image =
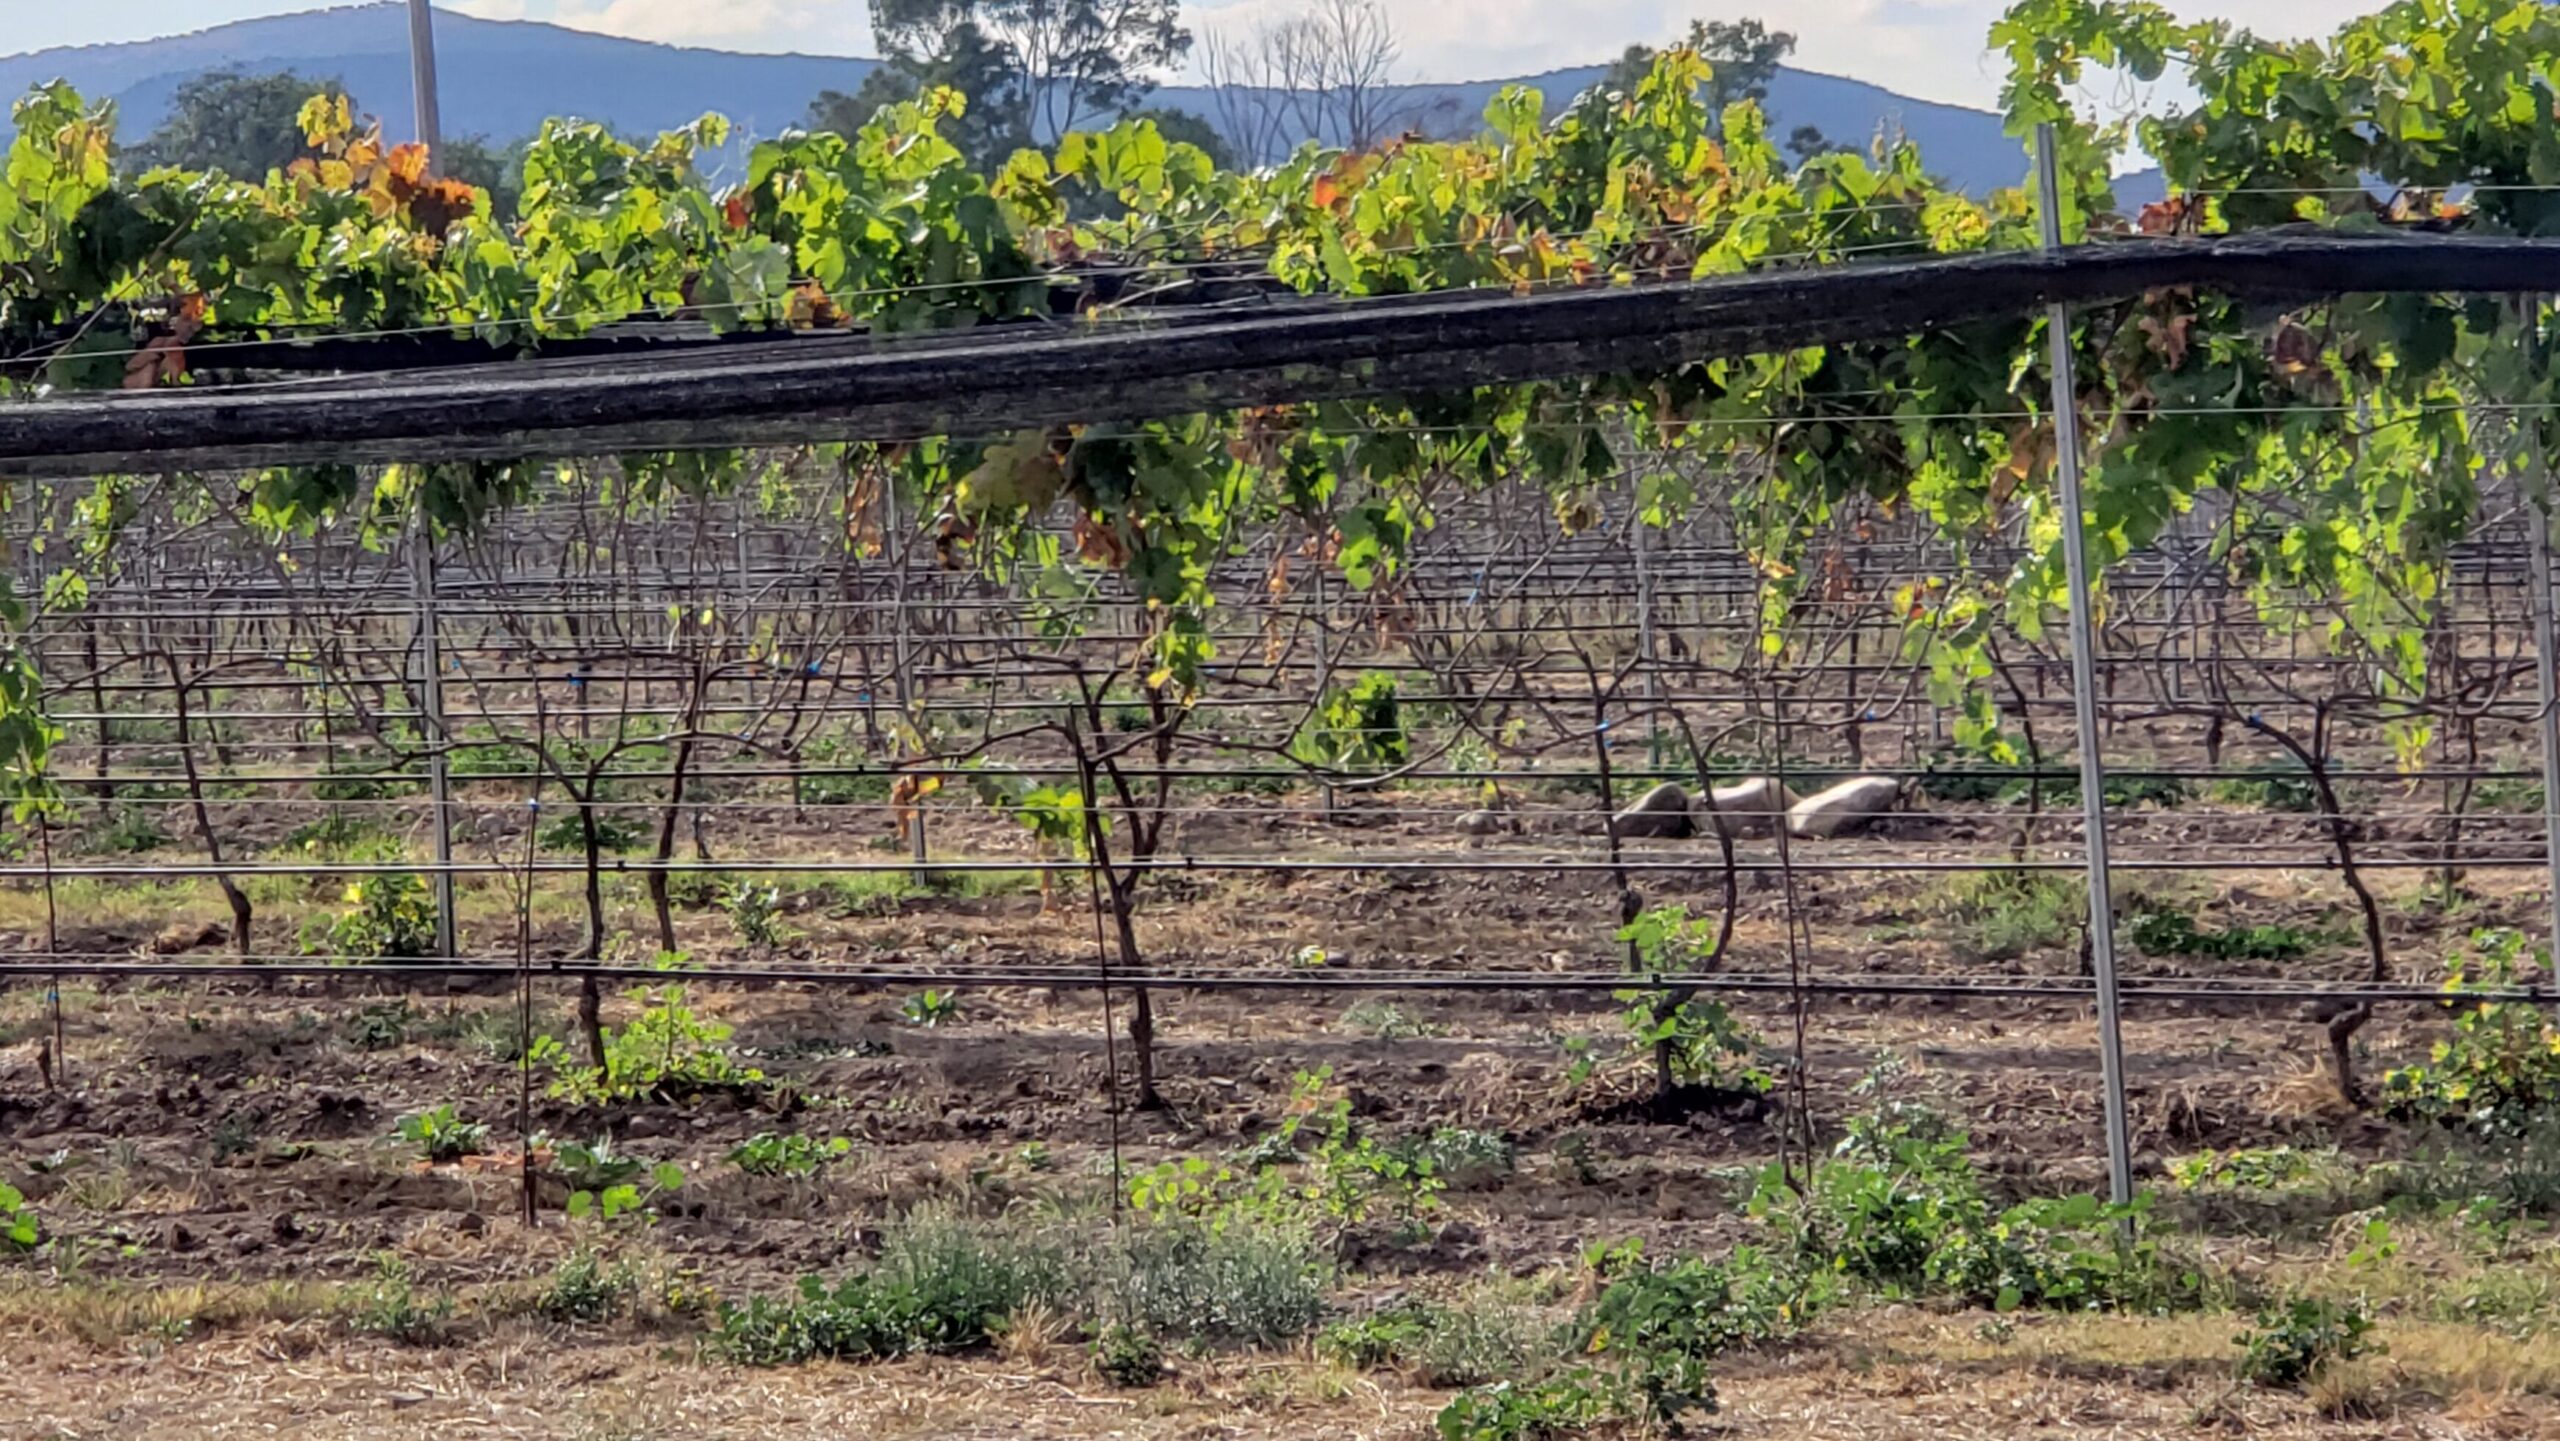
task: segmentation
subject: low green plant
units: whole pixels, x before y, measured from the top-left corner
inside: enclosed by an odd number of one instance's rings
[[[413,872],[371,874],[349,884],[344,893],[345,909],[326,923],[321,946],[314,947],[306,939],[306,949],[322,950],[334,957],[355,962],[432,957],[436,943],[435,901],[425,881]]]
[[[1322,1319],[1330,1275],[1302,1229],[1284,1224],[1246,1223],[1218,1227],[1177,1220],[1132,1229],[1114,1258],[1110,1280],[1130,1321],[1152,1334],[1204,1343],[1272,1346],[1310,1333]]]
[[[981,1224],[941,1213],[921,1213],[892,1230],[875,1265],[832,1286],[817,1277],[804,1278],[796,1297],[753,1297],[744,1305],[722,1304],[711,1341],[719,1353],[744,1364],[781,1365],[823,1358],[862,1359],[963,1351],[986,1344],[1003,1318],[1028,1305],[1060,1305],[1071,1298],[1073,1273],[1064,1250],[1006,1226]]]
[[[1372,999],[1356,1002],[1346,1009],[1341,1019],[1342,1028],[1385,1042],[1429,1037],[1439,1034],[1440,1027],[1414,1018],[1393,1002]]]
[[[635,851],[647,844],[648,838],[643,828],[636,822],[600,810],[594,818],[599,854],[620,854]],[[536,846],[545,851],[568,854],[583,854],[586,849],[585,826],[575,809],[569,809],[542,825],[536,832]]]
[[[1365,1316],[1336,1323],[1318,1335],[1315,1345],[1320,1356],[1363,1370],[1396,1370],[1423,1386],[1438,1388],[1474,1387],[1543,1370],[1557,1352],[1560,1337],[1555,1327],[1526,1309],[1484,1290],[1451,1304],[1409,1300]]]
[[[1512,1143],[1497,1133],[1471,1128],[1442,1127],[1404,1144],[1414,1160],[1448,1188],[1465,1190],[1487,1185],[1514,1171],[1516,1160]]]
[[[2062,875],[2024,871],[1995,871],[1962,874],[1946,881],[1928,907],[1944,925],[1944,932],[1955,950],[1967,959],[2002,962],[2069,943],[2085,914],[2085,897],[2078,883]]]
[[[1577,1349],[1590,1353],[1675,1354],[1703,1362],[1733,1347],[1762,1343],[1792,1334],[1807,1316],[1813,1289],[1807,1276],[1758,1248],[1740,1247],[1722,1262],[1686,1257],[1660,1268],[1638,1264],[1625,1269],[1574,1321]]]
[[[2238,1148],[2222,1152],[2210,1150],[2168,1161],[2168,1175],[2180,1186],[2189,1190],[2216,1188],[2270,1190],[2316,1175],[2326,1161],[2334,1161],[2334,1152],[2325,1157],[2306,1153],[2288,1145],[2262,1148]]]
[[[582,1246],[572,1252],[554,1271],[544,1290],[534,1301],[534,1310],[547,1319],[563,1323],[601,1324],[633,1309],[641,1289],[639,1274],[626,1262],[608,1267],[592,1248]]]
[[[649,1167],[649,1162],[617,1150],[609,1136],[600,1136],[591,1143],[575,1141],[560,1142],[553,1148],[554,1164],[572,1191],[602,1192],[618,1186],[634,1183]]]
[[[1965,1135],[1922,1105],[1891,1102],[1853,1121],[1831,1157],[1792,1180],[1774,1166],[1763,1173],[1749,1205],[1750,1213],[1773,1227],[1800,1266],[1893,1295],[1942,1295],[2005,1312],[2022,1307],[2165,1310],[2189,1307],[2201,1300],[2201,1272],[2171,1264],[2154,1235],[2138,1225],[2154,1203],[2148,1194],[2119,1206],[2085,1194],[2027,1200],[2002,1209],[1992,1201],[1972,1164]]]
[[[2511,1137],[2521,1135],[2560,1101],[2560,1028],[2544,1008],[2529,1001],[2477,999],[2474,992],[2519,989],[2527,953],[2525,936],[2512,929],[2474,931],[2466,947],[2449,956],[2444,1005],[2456,1013],[2452,1036],[2433,1045],[2428,1064],[2395,1068],[2384,1075],[2384,1102],[2394,1114],[2456,1125],[2485,1136]],[[2548,956],[2532,957],[2547,975]]]
[[[901,1015],[908,1023],[922,1027],[935,1028],[959,1024],[961,1015],[956,995],[950,992],[928,989],[905,998],[901,1006]]]
[[[361,1051],[374,1052],[391,1049],[406,1043],[414,1016],[408,999],[403,997],[390,1002],[364,1006],[348,1025],[347,1041]]]
[[[2184,912],[2146,907],[2134,910],[2128,921],[2127,935],[2139,949],[2153,956],[2189,956],[2215,960],[2277,962],[2298,959],[2314,950],[2316,938],[2298,928],[2277,923],[2225,929],[2202,929]]]
[[[1145,1330],[1127,1324],[1114,1322],[1103,1326],[1096,1334],[1091,1346],[1091,1354],[1096,1371],[1108,1382],[1124,1389],[1141,1389],[1155,1385],[1165,1376],[1166,1368],[1161,1347]]]
[[[0,1182],[0,1248],[21,1251],[33,1250],[42,1239],[38,1218],[22,1192],[5,1182]]]
[[[1431,1422],[1443,1441],[1561,1441],[1614,1421],[1630,1421],[1636,1413],[1618,1379],[1593,1367],[1573,1367],[1537,1380],[1505,1380],[1458,1392]],[[1713,1386],[1699,1397],[1706,1411],[1715,1408]]]
[[[289,848],[317,858],[348,862],[376,863],[397,860],[405,854],[405,847],[398,837],[379,827],[342,811],[333,810],[321,818],[298,827],[286,835],[284,844]]]
[[[1350,686],[1328,688],[1291,744],[1292,755],[1308,765],[1337,769],[1384,769],[1404,764],[1410,753],[1410,739],[1403,720],[1395,676],[1385,672],[1363,672]]]
[[[449,1163],[484,1151],[489,1132],[488,1125],[463,1120],[452,1105],[444,1104],[426,1111],[409,1114],[398,1121],[394,1136],[416,1147],[427,1162]]]
[[[439,1294],[422,1298],[406,1262],[390,1252],[381,1252],[374,1257],[375,1271],[371,1283],[355,1296],[348,1320],[353,1330],[410,1345],[432,1344],[442,1339],[455,1307],[450,1297]]]
[[[2237,1366],[2241,1379],[2265,1387],[2287,1389],[2303,1385],[2329,1366],[2380,1350],[2380,1343],[2368,1339],[2375,1323],[2359,1304],[2337,1300],[2297,1297],[2257,1313],[2255,1326],[2234,1339],[2243,1350]]]
[[[2316,786],[2298,764],[2254,767],[2242,774],[2209,782],[2204,791],[2209,799],[2220,803],[2274,812],[2311,813],[2319,808]]]
[[[557,1037],[545,1034],[535,1040],[528,1059],[553,1070],[550,1095],[584,1104],[649,1099],[680,1101],[705,1091],[759,1087],[766,1079],[760,1070],[739,1064],[729,1049],[732,1026],[699,1016],[690,1008],[683,984],[672,982],[628,992],[643,1008],[627,1026],[605,1030],[605,1064],[602,1070],[580,1063]],[[662,955],[661,962],[674,963],[682,957]]]
[[[726,1158],[745,1174],[766,1177],[808,1177],[816,1174],[826,1165],[850,1153],[852,1143],[842,1136],[823,1141],[807,1135],[765,1132],[755,1136],[733,1148]]]
[[[657,1202],[681,1189],[685,1177],[682,1166],[674,1162],[661,1162],[649,1167],[634,1179],[593,1189],[574,1190],[568,1197],[565,1213],[573,1220],[593,1219],[610,1224],[626,1217],[642,1220],[654,1219]]]
[[[720,903],[734,935],[744,944],[759,949],[771,949],[783,941],[781,894],[777,885],[743,878],[731,882],[723,894]]]
[[[90,835],[90,844],[99,851],[122,854],[141,854],[169,845],[170,839],[149,811],[140,807],[117,805],[111,807]]]

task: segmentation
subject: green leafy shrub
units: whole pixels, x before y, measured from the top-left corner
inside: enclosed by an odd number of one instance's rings
[[[1389,672],[1365,672],[1348,687],[1327,688],[1307,722],[1292,741],[1292,754],[1309,765],[1338,769],[1387,769],[1404,764],[1410,755],[1410,742],[1401,713],[1396,679]]]
[[[1943,1295],[2005,1311],[2022,1306],[2169,1309],[2196,1304],[2203,1284],[2199,1272],[2172,1266],[2150,1233],[2125,1238],[2153,1204],[2148,1194],[2123,1207],[2086,1195],[2032,1199],[2001,1209],[1988,1197],[1967,1151],[1967,1137],[1925,1107],[1897,1102],[1854,1121],[1832,1157],[1814,1166],[1799,1192],[1774,1167],[1763,1173],[1749,1208],[1793,1248],[1798,1264],[1895,1295]]]
[[[1235,1223],[1224,1228],[1174,1221],[1132,1229],[1119,1252],[1113,1280],[1128,1318],[1153,1334],[1210,1343],[1273,1345],[1311,1332],[1322,1318],[1330,1275],[1301,1231],[1284,1226]]]
[[[425,958],[434,955],[436,943],[435,901],[424,879],[413,872],[392,872],[366,876],[349,884],[344,893],[345,910],[327,922],[321,947],[306,943],[306,949],[323,950],[329,955],[352,961]]]
[[[1122,1323],[1113,1323],[1102,1327],[1093,1340],[1091,1354],[1096,1371],[1112,1384],[1125,1389],[1140,1389],[1152,1386],[1162,1379],[1166,1370],[1161,1348],[1151,1336],[1142,1329]]]
[[[489,1131],[487,1125],[463,1120],[452,1105],[447,1104],[402,1117],[397,1124],[395,1136],[417,1148],[425,1159],[434,1163],[448,1163],[484,1151]]]
[[[796,1298],[753,1297],[745,1306],[722,1305],[712,1340],[722,1354],[746,1364],[780,1365],[822,1358],[862,1359],[963,1351],[985,1344],[1002,1318],[1027,1304],[1058,1305],[1070,1299],[1072,1273],[1065,1251],[1005,1227],[980,1226],[949,1216],[922,1214],[893,1231],[876,1265],[831,1287],[817,1277],[804,1278]]]
[[[1586,1364],[1533,1380],[1506,1380],[1460,1392],[1435,1415],[1435,1428],[1442,1441],[1563,1441],[1605,1424],[1668,1419],[1655,1416],[1652,1401],[1640,1397],[1638,1389],[1614,1374]],[[1712,1385],[1701,1374],[1681,1382],[1690,1388],[1679,1411],[1713,1411],[1716,1405]]]
[[[2146,907],[2135,911],[2128,922],[2128,936],[2142,951],[2155,956],[2189,956],[2228,961],[2288,961],[2307,955],[2315,946],[2315,938],[2296,927],[2279,924],[2209,930],[2198,928],[2193,918],[2183,913]]]
[[[2327,1366],[2380,1350],[2380,1343],[2367,1341],[2374,1324],[2360,1306],[2347,1302],[2299,1297],[2258,1313],[2255,1326],[2234,1339],[2244,1349],[2237,1368],[2242,1379],[2269,1388],[2295,1388],[2312,1379]]]
[[[440,1294],[422,1298],[406,1263],[393,1253],[377,1253],[372,1283],[355,1297],[348,1322],[355,1331],[410,1345],[430,1344],[442,1340],[455,1308],[451,1298]]]
[[[808,1177],[850,1152],[852,1143],[842,1136],[823,1141],[803,1134],[780,1134],[768,1132],[758,1134],[730,1150],[727,1159],[745,1174],[766,1177]]]
[[[2484,1136],[2512,1137],[2523,1134],[2541,1114],[2560,1103],[2560,1029],[2545,1009],[2530,1002],[2467,999],[2471,992],[2519,988],[2527,944],[2521,932],[2499,929],[2474,932],[2467,947],[2449,958],[2444,1004],[2457,1012],[2451,1037],[2432,1046],[2428,1065],[2399,1067],[2386,1073],[2383,1087],[2386,1104],[2394,1114],[2458,1125]]]
[[[605,1030],[605,1065],[601,1073],[575,1060],[560,1039],[546,1034],[535,1041],[529,1059],[554,1070],[549,1092],[556,1098],[592,1103],[648,1098],[673,1102],[707,1091],[761,1086],[765,1078],[760,1070],[740,1065],[728,1049],[735,1028],[699,1016],[689,1008],[684,986],[670,982],[664,986],[637,988],[629,993],[643,1008],[630,1025]]]
[[[1792,1334],[1807,1314],[1808,1279],[1760,1250],[1743,1246],[1721,1263],[1688,1257],[1659,1268],[1636,1266],[1610,1283],[1574,1322],[1577,1348],[1590,1353],[1673,1353],[1703,1361],[1736,1346],[1762,1343]]]
[[[1693,998],[1671,1006],[1669,992],[1625,990],[1612,993],[1626,1008],[1620,1016],[1632,1045],[1642,1051],[1658,1049],[1667,1058],[1674,1083],[1711,1091],[1764,1094],[1773,1088],[1776,1078],[1757,1060],[1764,1048],[1758,1034],[1734,1016],[1721,1001]],[[1578,1082],[1591,1073],[1588,1059],[1578,1060],[1568,1078]]]

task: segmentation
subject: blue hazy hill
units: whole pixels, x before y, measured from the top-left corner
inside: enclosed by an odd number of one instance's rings
[[[770,135],[800,121],[820,90],[852,91],[878,62],[856,58],[738,53],[634,41],[528,21],[492,21],[440,12],[438,27],[445,131],[503,142],[528,133],[549,116],[579,116],[637,135],[676,127],[709,110],[730,116],[743,138]],[[166,117],[174,90],[191,76],[227,67],[253,72],[287,69],[340,82],[400,140],[410,131],[410,82],[405,11],[399,3],[373,3],[244,21],[186,35],[0,57],[0,96],[14,97],[49,79],[68,79],[85,94],[118,102],[125,136],[139,138]],[[1917,140],[1932,171],[1975,193],[2022,182],[2027,168],[2020,148],[1990,112],[1914,99],[1853,79],[1789,68],[1773,79],[1766,105],[1778,136],[1808,124],[1837,141],[1865,141],[1886,127]],[[1606,67],[1592,65],[1518,77],[1410,86],[1404,106],[1432,134],[1470,133],[1493,95],[1507,83],[1533,85],[1556,108],[1599,79]],[[1173,85],[1157,92],[1152,102],[1209,117],[1214,107],[1206,89]]]

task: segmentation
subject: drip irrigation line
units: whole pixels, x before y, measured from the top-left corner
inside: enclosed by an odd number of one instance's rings
[[[672,971],[649,965],[536,960],[534,978],[725,984],[805,984],[868,987],[1124,989],[1132,985],[1197,990],[1575,993],[1678,989],[1744,994],[1787,993],[1792,987],[1829,996],[2086,1001],[2095,995],[2084,978],[1790,975],[1784,973],[1450,972],[1267,971],[1197,970],[1158,965],[1137,973],[1078,965],[1026,967],[735,965]],[[346,965],[304,960],[268,962],[103,961],[90,955],[18,955],[0,963],[0,978],[59,975],[98,979],[219,980],[326,979],[344,983],[517,979],[521,972],[514,960],[388,961]],[[2488,987],[2449,992],[2441,984],[2127,978],[2121,984],[2123,999],[2170,1003],[2274,1006],[2332,1002],[2469,1006],[2496,1002],[2560,1007],[2560,990],[2535,987]]]

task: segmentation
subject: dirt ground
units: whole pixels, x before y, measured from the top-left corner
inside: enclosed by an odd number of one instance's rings
[[[520,1067],[502,1054],[517,1003],[505,993],[398,997],[355,974],[322,982],[65,985],[58,1057],[43,992],[0,995],[0,1178],[26,1191],[52,1238],[40,1253],[0,1264],[0,1432],[58,1437],[1423,1437],[1446,1394],[1293,1350],[1177,1357],[1169,1384],[1134,1394],[1101,1383],[1078,1345],[1028,1342],[967,1359],[752,1370],[709,1359],[696,1320],[570,1328],[513,1306],[578,1244],[558,1178],[538,1177],[539,1227],[520,1222]],[[740,1299],[860,1264],[891,1217],[926,1201],[982,1211],[1108,1197],[1112,1180],[1168,1159],[1225,1154],[1278,1126],[1299,1074],[1324,1066],[1364,1127],[1389,1136],[1459,1125],[1500,1133],[1518,1156],[1508,1175],[1447,1194],[1419,1241],[1341,1236],[1342,1302],[1570,1271],[1586,1246],[1636,1236],[1652,1255],[1721,1250],[1749,1234],[1738,1204],[1779,1143],[1767,1103],[1649,1114],[1632,1061],[1574,1087],[1564,1038],[1615,1036],[1619,1006],[1604,994],[1158,992],[1163,1113],[1113,1109],[1104,1010],[1094,995],[1025,987],[964,991],[948,1024],[913,1024],[904,992],[697,981],[687,998],[773,1086],[681,1104],[573,1105],[532,1084],[522,1128],[560,1140],[600,1135],[689,1174],[652,1226],[612,1245],[702,1292]],[[1800,1340],[1717,1363],[1722,1408],[1703,1433],[1737,1437],[2528,1437],[2560,1434],[2560,1362],[2545,1315],[2473,1327],[2413,1305],[2346,1399],[2266,1392],[2232,1381],[2234,1317],[1986,1316],[1899,1306],[1833,1315]],[[1138,925],[1149,955],[1209,966],[1271,966],[1314,944],[1330,968],[1575,970],[1614,964],[1615,892],[1599,874],[1532,870],[1494,874],[1311,872],[1171,877],[1149,889]],[[2103,1188],[2094,1022],[2086,1006],[2042,1001],[1817,998],[1800,1059],[1812,1114],[1833,1126],[1880,1055],[1902,1057],[1914,1088],[1965,1125],[1996,1186],[2013,1197]],[[2245,1146],[2334,1147],[2344,1168],[2408,1154],[2426,1138],[2343,1107],[2319,1070],[2320,1029],[2298,1013],[2154,1002],[2125,1025],[2137,1166],[2156,1184],[2172,1157]],[[783,941],[746,948],[712,907],[682,912],[683,939],[709,971],[743,958],[1089,964],[1091,918],[1012,879],[963,894],[819,894],[787,883]],[[1919,871],[1798,878],[1819,973],[2074,975],[2076,937],[2046,932],[1991,961],[1948,908],[1949,878]],[[2225,925],[2286,924],[2318,938],[2311,956],[2280,964],[2128,954],[2133,974],[2349,977],[2361,964],[2336,880],[2309,869],[2245,874],[2134,872],[2127,887]],[[1291,803],[1240,795],[1187,822],[1191,852],[1268,843],[1295,857],[1379,847],[1580,855],[1569,828],[1471,845],[1413,819],[1325,827]],[[224,913],[211,890],[102,889],[64,919],[74,948],[219,955],[200,933]],[[2421,896],[2425,872],[2383,873],[2396,952],[2422,976],[2463,929],[2537,914],[2529,876],[2480,869],[2451,913]],[[349,1333],[343,1307],[388,1252],[460,1307],[446,1345],[408,1347]],[[768,1130],[848,1138],[851,1157],[815,1181],[748,1177],[724,1162],[731,1146]],[[2339,1217],[2314,1211],[2198,1236],[2250,1266],[2317,1262]],[[492,1127],[489,1157],[434,1167],[388,1138],[400,1116],[445,1103]],[[1908,819],[1831,857],[1967,855],[2013,817]],[[1787,889],[1762,879],[1743,885],[1733,969],[1782,969]],[[2423,1008],[2388,1009],[2358,1040],[2368,1073],[2422,1054],[2443,1023]],[[1733,1000],[1782,1073],[1795,1059],[1789,1008],[1768,995]],[[954,819],[937,826],[938,855],[1023,856],[1020,836]],[[545,893],[534,907],[537,958],[576,944],[574,898]],[[1645,875],[1648,898],[1714,904],[1711,870]],[[2248,818],[2201,808],[2150,821],[2211,846]],[[465,897],[466,931],[488,941],[512,927],[493,886]],[[336,899],[313,885],[271,896],[280,935]],[[539,984],[536,1029],[568,1037],[572,987]],[[611,878],[616,927],[646,935],[649,913],[633,879]],[[767,853],[816,855],[819,836],[768,816]],[[17,892],[0,927],[31,947],[29,898]],[[639,1002],[612,997],[606,1023],[628,1021]]]

